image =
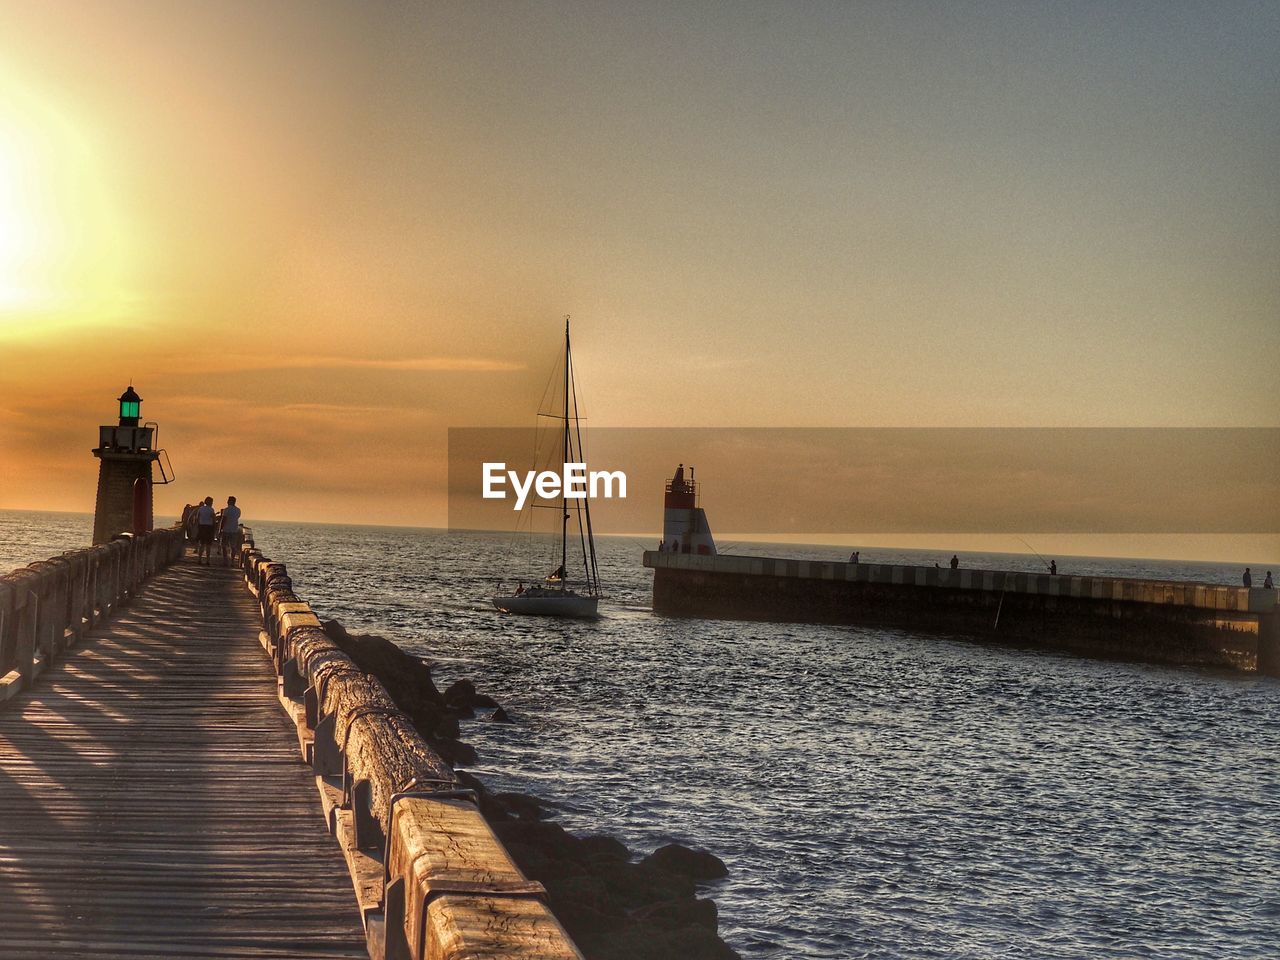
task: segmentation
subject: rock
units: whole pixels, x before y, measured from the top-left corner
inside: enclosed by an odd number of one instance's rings
[[[722,878],[728,875],[728,869],[719,858],[702,849],[692,849],[676,842],[660,848],[641,861],[667,872],[689,877],[697,881],[708,881]]]
[[[696,887],[690,878],[667,872],[646,864],[606,862],[596,865],[598,874],[604,881],[612,894],[626,910],[634,910],[661,902],[681,898],[694,898]]]
[[[473,710],[477,708],[499,708],[500,704],[489,696],[477,693],[473,683],[467,679],[461,679],[447,687],[443,695],[443,702],[451,708],[462,710]]]
[[[713,900],[693,898],[673,900],[659,903],[636,912],[634,919],[643,919],[670,928],[679,928],[689,926],[702,926],[714,932],[718,925],[718,911]]]
[[[740,960],[739,956],[713,932],[702,926],[694,925],[668,930],[638,922],[599,940],[589,940],[577,944],[591,960]]]
[[[546,852],[534,846],[504,839],[503,844],[524,875],[529,879],[543,883],[550,890],[556,885],[565,881],[568,875],[561,868],[565,861],[556,859]],[[497,833],[499,827],[504,825],[503,821],[490,822]]]
[[[461,786],[465,789],[471,789],[476,793],[482,804],[490,796],[488,791],[483,782],[472,774],[466,771],[455,771],[455,776]]]
[[[469,680],[457,680],[444,689],[444,703],[454,708],[469,710],[475,708],[476,692],[476,685]]]
[[[470,707],[472,698],[476,695],[474,684],[469,679],[461,679],[448,686],[442,695],[444,703],[452,707],[462,706]]]
[[[536,798],[525,794],[510,792],[504,792],[492,795],[494,801],[503,805],[508,813],[514,818],[522,820],[538,820],[542,818],[543,810],[541,802]]]
[[[459,721],[456,717],[447,713],[442,715],[439,721],[431,732],[431,737],[455,740],[459,737],[460,731]]]
[[[474,765],[478,759],[478,754],[474,747],[457,739],[433,737],[429,743],[443,759],[453,766],[459,765],[468,766]]]
[[[597,878],[586,874],[559,879],[548,886],[548,894],[553,906],[553,912],[561,922],[574,931],[570,936],[590,941],[599,938],[609,939],[628,924],[626,916],[611,903],[606,886]]]
[[[488,722],[506,724],[512,724],[514,722],[503,708],[500,706],[487,718]]]
[[[494,830],[505,845],[519,844],[536,849],[552,859],[559,860],[575,859],[579,855],[577,849],[579,841],[558,824],[552,822],[537,820],[514,820],[493,825]]]
[[[737,954],[717,936],[717,910],[712,900],[697,899],[694,879],[685,873],[664,869],[651,862],[632,863],[626,846],[614,838],[602,836],[575,837],[553,821],[526,819],[490,820],[491,826],[524,874],[546,886],[548,905],[589,960],[737,960]],[[710,869],[705,852],[679,847],[680,852],[654,854],[660,862],[692,863],[704,874]],[[492,799],[502,798],[504,811],[528,801],[540,802],[520,794],[494,794]]]
[[[601,835],[595,835],[581,838],[578,847],[580,856],[587,860],[598,861],[626,862],[630,860],[630,852],[624,844],[612,837]]]
[[[477,796],[481,813],[491,825],[498,823],[515,819],[505,804],[495,798],[478,778],[464,770],[455,770],[455,775],[462,787],[473,790]]]

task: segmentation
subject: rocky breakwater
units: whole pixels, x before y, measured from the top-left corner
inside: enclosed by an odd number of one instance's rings
[[[533,795],[490,791],[474,774],[455,769],[455,778],[478,795],[481,812],[525,876],[545,885],[550,909],[589,960],[727,960],[738,956],[717,934],[718,916],[715,901],[699,895],[709,885],[727,875],[726,865],[711,853],[672,843],[639,859],[618,839],[603,835],[576,836],[548,818],[548,806]],[[511,722],[500,703],[476,691],[474,683],[462,679],[440,692],[428,665],[383,637],[350,634],[337,621],[327,621],[323,631],[362,670],[376,677],[427,743],[455,768],[475,762],[475,750],[459,738],[464,722]]]

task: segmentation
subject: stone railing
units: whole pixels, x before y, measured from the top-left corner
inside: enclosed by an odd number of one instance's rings
[[[47,561],[40,561],[0,577],[0,703],[23,689],[29,689],[38,675],[96,624],[109,619],[120,607],[125,606],[149,577],[183,556],[184,533],[177,527],[158,530],[140,537],[124,534],[105,544],[62,554]]]
[[[247,584],[259,601],[264,627],[260,640],[276,667],[282,703],[296,724],[302,758],[312,766],[329,827],[342,848],[355,886],[372,960],[450,960],[481,957],[517,960],[582,960],[582,956],[544,902],[545,890],[522,874],[479,811],[474,794],[461,788],[450,767],[437,755],[375,677],[363,672],[321,628],[320,620],[294,592],[285,565],[268,559],[250,543],[244,545],[241,558]]]

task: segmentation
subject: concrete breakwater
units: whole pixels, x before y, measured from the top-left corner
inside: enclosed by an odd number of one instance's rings
[[[708,556],[646,551],[643,563],[654,570],[653,610],[667,616],[875,625],[963,635],[980,640],[1064,650],[1088,655],[1180,664],[1227,666],[1280,677],[1280,617],[1275,590],[1197,583],[1104,577],[1086,577],[866,563],[848,563],[721,555]]]
[[[544,817],[544,806],[534,797],[489,792],[475,777],[451,767],[474,760],[474,751],[459,739],[459,720],[488,709],[502,721],[501,707],[463,680],[440,693],[427,666],[382,638],[349,635],[338,623],[322,623],[294,591],[286,569],[247,544],[241,558],[246,579],[260,602],[264,627],[262,641],[280,676],[280,700],[296,723],[302,757],[313,766],[330,829],[340,842],[355,885],[372,957],[586,957],[592,960],[662,957],[731,958],[737,955],[717,937],[715,903],[697,896],[698,883],[724,875],[724,865],[709,854],[673,844],[635,863],[626,847],[608,836],[574,837]]]

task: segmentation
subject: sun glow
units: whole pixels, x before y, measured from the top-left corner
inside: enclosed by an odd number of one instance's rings
[[[33,96],[23,96],[19,85],[5,82],[6,97],[0,103],[0,331],[13,332],[107,317],[117,312],[121,301],[123,247],[119,219],[112,216],[99,159],[85,135],[49,104]]]

